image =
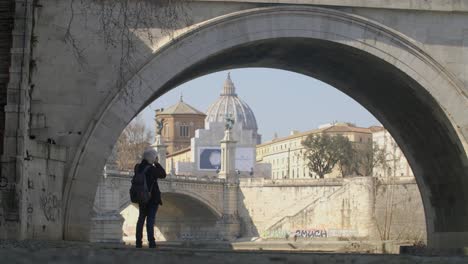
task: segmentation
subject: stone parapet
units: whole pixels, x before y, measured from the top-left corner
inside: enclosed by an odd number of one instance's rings
[[[246,187],[269,186],[273,187],[276,186],[339,186],[343,185],[343,178],[314,179],[313,178],[309,179],[274,179],[252,178],[240,178],[239,181],[240,186]]]
[[[377,1],[369,0],[362,1],[356,0],[223,0],[222,2],[262,4],[268,3],[269,4],[296,4],[303,5],[324,6],[328,7],[332,6],[339,7],[367,8],[376,9],[386,9],[409,10],[429,11],[450,12],[468,12],[468,3],[463,1],[451,0],[435,0],[428,2],[427,1],[411,0]],[[221,2],[221,0],[197,0],[195,1],[212,2]]]

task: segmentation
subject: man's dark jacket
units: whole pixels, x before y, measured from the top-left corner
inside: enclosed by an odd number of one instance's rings
[[[136,164],[134,170],[135,174],[138,172],[142,172],[145,168],[149,166],[145,174],[148,188],[149,190],[153,186],[151,190],[151,197],[148,203],[156,203],[162,205],[161,193],[158,185],[157,178],[162,179],[166,178],[166,173],[163,167],[159,163],[149,164],[146,160],[142,160],[142,163]]]

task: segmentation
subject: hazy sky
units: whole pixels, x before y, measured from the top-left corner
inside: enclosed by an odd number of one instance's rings
[[[261,68],[245,68],[230,70],[231,78],[234,83],[238,96],[250,106],[255,115],[263,142],[271,140],[276,131],[279,137],[289,135],[291,130],[305,131],[316,128],[321,124],[329,123],[335,121],[352,122],[359,126],[367,127],[372,125],[381,124],[365,108],[348,96],[331,86],[310,77],[286,71]],[[161,107],[166,108],[178,102],[182,93],[184,102],[205,113],[210,104],[216,101],[222,90],[228,71],[222,71],[201,77],[181,85],[160,97],[144,110],[141,114],[146,123],[154,130],[154,110]]]

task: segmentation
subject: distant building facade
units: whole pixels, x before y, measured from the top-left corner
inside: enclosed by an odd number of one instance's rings
[[[396,142],[387,130],[382,128],[383,129],[373,132],[372,136],[374,145],[378,148],[383,151],[384,161],[373,169],[373,176],[380,177],[414,177],[412,170],[405,156],[401,150]]]
[[[193,138],[196,130],[204,127],[204,124],[206,115],[183,101],[182,96],[179,102],[165,109],[160,109],[156,110],[156,120],[159,122],[163,121],[163,127],[161,133],[163,137],[164,141],[167,146],[167,152],[170,154],[177,152],[190,147],[191,138]]]
[[[358,127],[349,123],[324,124],[317,129],[304,132],[292,131],[290,136],[280,138],[276,138],[271,141],[258,145],[256,151],[257,163],[265,163],[271,165],[271,178],[276,179],[316,178],[319,176],[309,170],[306,159],[304,157],[305,149],[301,142],[306,139],[308,135],[315,134],[327,134],[331,136],[340,135],[348,138],[357,147],[363,146],[372,142],[372,131],[375,127],[368,128]],[[337,167],[329,174],[325,175],[325,178],[343,177]]]

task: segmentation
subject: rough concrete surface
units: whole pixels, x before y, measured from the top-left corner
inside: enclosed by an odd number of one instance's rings
[[[200,263],[208,264],[213,263],[254,263],[258,264],[265,263],[313,263],[317,264],[326,263],[355,264],[359,263],[366,264],[377,263],[382,264],[391,263],[400,264],[427,263],[431,264],[440,263],[451,263],[455,264],[468,263],[468,258],[460,256],[419,256],[399,255],[355,254],[307,253],[292,253],[284,251],[247,251],[213,250],[190,248],[180,248],[138,249],[120,244],[96,244],[79,242],[47,241],[11,241],[1,240],[0,245],[1,263],[49,263],[53,264],[66,263],[174,263],[182,264],[187,263],[193,264]]]

